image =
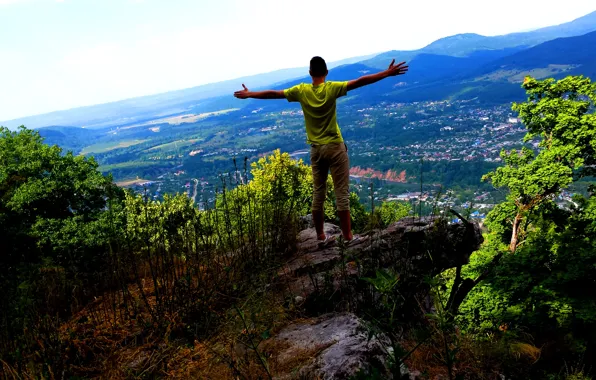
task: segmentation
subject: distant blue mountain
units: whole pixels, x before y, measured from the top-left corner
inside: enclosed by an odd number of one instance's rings
[[[484,65],[483,72],[490,72],[491,70],[506,69],[530,69],[540,67],[544,67],[549,64],[554,65],[579,65],[577,70],[573,70],[574,73],[582,73],[596,62],[596,32],[592,32],[581,36],[555,39],[505,57],[496,60],[490,64]]]
[[[368,87],[368,89],[375,88],[374,92],[378,92],[389,87],[395,87],[395,81],[406,81],[410,83],[423,82],[431,81],[469,72],[499,58],[504,57],[519,51],[519,48],[507,48],[509,49],[493,50],[489,51],[483,50],[475,52],[468,57],[459,57],[431,54],[421,54],[417,56],[409,63],[410,67],[407,76],[399,77],[397,79],[381,82],[372,87]],[[361,63],[340,66],[329,71],[328,80],[334,80],[341,81],[354,79],[364,75],[381,71],[377,68],[371,67]],[[302,82],[311,82],[310,76],[304,76],[284,83],[274,87],[281,90]]]
[[[540,79],[546,77],[562,78],[569,75],[582,75],[596,79],[596,54],[593,47],[596,46],[596,31],[580,36],[555,39],[484,64],[476,68],[461,72],[437,81],[424,83],[418,86],[409,86],[399,93],[390,96],[401,99],[416,99],[420,100],[439,99],[469,99],[476,98],[481,101],[499,103],[514,101],[524,99],[525,94],[520,85],[527,74]]]
[[[539,29],[533,31],[496,36],[484,36],[472,33],[460,34],[439,39],[421,49],[410,51],[389,51],[362,62],[366,65],[378,68],[384,68],[388,60],[394,59],[410,61],[420,54],[433,54],[460,57],[468,57],[480,50],[487,51],[515,48],[520,49],[527,48],[557,38],[583,35],[596,30],[596,11],[567,23]]]

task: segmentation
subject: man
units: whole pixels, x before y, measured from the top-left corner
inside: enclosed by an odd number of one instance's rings
[[[300,102],[304,114],[307,137],[307,143],[311,145],[311,163],[313,176],[314,188],[312,207],[312,215],[318,239],[325,245],[333,241],[335,237],[326,235],[324,231],[324,215],[323,206],[326,194],[326,182],[329,171],[331,171],[336,198],[336,203],[342,234],[345,240],[351,243],[357,240],[352,234],[349,201],[349,161],[347,153],[347,147],[343,139],[337,122],[336,99],[347,94],[347,92],[376,82],[385,78],[404,74],[409,70],[404,61],[396,66],[393,59],[388,69],[375,74],[366,75],[354,80],[341,82],[325,81],[328,74],[326,62],[319,56],[311,58],[309,72],[312,79],[312,84],[302,83],[288,89],[278,91],[272,90],[250,92],[243,83],[243,89],[234,93],[235,98],[245,99],[249,98],[264,99],[286,99],[290,102]]]

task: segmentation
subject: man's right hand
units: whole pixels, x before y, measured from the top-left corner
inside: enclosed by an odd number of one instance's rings
[[[243,84],[242,83],[243,90],[241,90],[234,92],[234,96],[237,98],[241,99],[245,99],[249,98],[250,94],[250,93],[247,87]]]
[[[410,67],[406,65],[406,62],[402,62],[397,65],[395,65],[395,60],[394,58],[386,71],[387,76],[394,76],[406,74],[409,68]]]
[[[379,81],[388,77],[396,76],[405,74],[409,68],[406,64],[406,62],[402,62],[395,66],[395,59],[393,59],[388,69],[378,72],[378,73],[366,75],[354,80],[349,81],[347,85],[347,90],[350,91]]]

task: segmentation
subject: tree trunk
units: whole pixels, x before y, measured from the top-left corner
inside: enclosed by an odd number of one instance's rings
[[[458,288],[453,287],[449,299],[447,306],[447,310],[451,313],[451,318],[457,315],[460,306],[472,289],[491,274],[493,269],[497,266],[503,256],[503,252],[496,254],[483,272],[474,280],[470,278],[462,280],[460,276],[459,282],[456,278],[456,280],[459,284]]]
[[[522,219],[522,217],[520,213],[518,213],[515,218],[513,224],[513,228],[511,240],[509,247],[509,252],[514,253],[516,249],[518,242],[519,234],[519,230]]]
[[[451,290],[447,304],[446,308],[451,312],[453,308],[454,300],[456,296],[456,295],[460,289],[460,287],[462,280],[461,273],[461,269],[462,265],[459,265],[456,270],[456,275]]]

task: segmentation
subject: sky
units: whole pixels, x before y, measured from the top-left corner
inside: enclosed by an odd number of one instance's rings
[[[595,0],[575,0],[563,3],[550,0],[501,0],[497,1],[463,0],[381,1],[375,0],[72,0],[0,0],[0,120],[4,120],[169,91],[286,68],[306,66],[311,56],[319,55],[330,61],[391,50],[406,50],[420,48],[439,38],[454,34],[471,32],[487,35],[498,35],[568,22],[596,10]]]

